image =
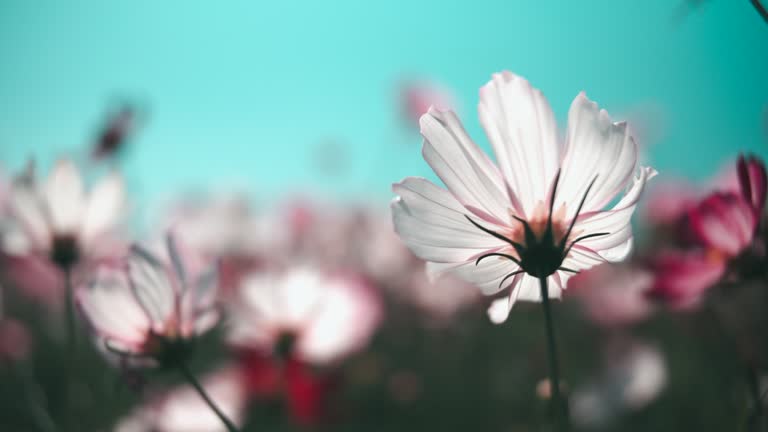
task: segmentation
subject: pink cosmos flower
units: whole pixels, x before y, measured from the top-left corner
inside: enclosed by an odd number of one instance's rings
[[[181,386],[163,395],[154,398],[117,424],[115,432],[144,432],[148,431],[165,432],[226,432],[226,428],[197,392],[190,386]],[[245,419],[246,391],[239,368],[232,366],[227,366],[203,378],[202,385],[208,395],[221,410],[234,424],[241,426]]]
[[[234,306],[230,339],[233,345],[256,350],[269,354],[274,353],[281,357],[295,357],[312,364],[327,364],[338,360],[365,346],[381,319],[381,302],[367,283],[354,276],[333,276],[308,268],[293,268],[282,274],[266,273],[255,273],[244,279],[241,288],[241,302]]]
[[[540,301],[541,296],[538,277],[548,277],[550,297],[559,297],[572,274],[600,263],[625,259],[632,246],[631,216],[647,180],[656,174],[648,167],[637,168],[637,148],[624,123],[613,123],[607,113],[581,93],[571,104],[565,140],[560,139],[552,111],[543,94],[524,79],[509,72],[497,73],[480,92],[479,115],[496,157],[496,163],[492,162],[469,137],[454,113],[433,108],[421,118],[421,132],[424,137],[423,156],[445,185],[444,189],[422,178],[410,177],[392,187],[398,196],[392,203],[395,228],[403,240],[416,255],[427,261],[431,273],[453,272],[478,286],[485,294],[492,295],[509,287],[509,296],[496,300],[489,311],[494,322],[504,321],[516,300]],[[627,187],[626,193],[611,207],[606,209]]]
[[[112,252],[116,243],[108,240],[119,222],[125,209],[125,192],[121,176],[116,173],[108,175],[86,193],[81,175],[72,161],[66,159],[58,161],[43,184],[38,183],[31,169],[12,183],[9,199],[10,212],[18,229],[5,238],[6,251],[16,254],[32,253],[45,256],[60,268],[70,268],[77,264]]]
[[[186,250],[178,248],[172,235],[168,235],[166,240],[168,260],[159,258],[140,246],[134,244],[124,264],[117,267],[101,265],[88,285],[78,291],[77,298],[81,310],[98,338],[106,349],[128,363],[138,366],[169,366],[189,350],[188,341],[213,327],[218,321],[220,314],[216,304],[216,290],[217,272],[215,266],[202,272],[186,264],[193,261]]]

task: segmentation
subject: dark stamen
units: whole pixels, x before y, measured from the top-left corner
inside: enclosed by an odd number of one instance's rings
[[[558,168],[554,182],[552,193],[550,198],[549,213],[547,221],[547,230],[552,230],[552,217],[556,195],[559,179],[562,171]]]
[[[495,256],[503,257],[508,259],[514,262],[519,265],[521,265],[520,261],[516,258],[513,256],[507,254],[499,253],[489,253],[482,256],[478,257],[476,261],[476,265],[477,265],[481,262],[480,261],[488,257]]]
[[[580,273],[579,271],[564,267],[559,267],[558,270],[559,270],[576,274]]]
[[[611,233],[605,232],[603,233],[595,233],[582,236],[574,240],[565,250],[563,254],[563,257],[567,257],[568,254],[573,247],[577,242],[590,238],[601,236],[609,235]]]

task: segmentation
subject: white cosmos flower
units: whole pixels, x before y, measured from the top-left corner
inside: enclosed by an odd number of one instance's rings
[[[425,159],[445,185],[444,189],[422,178],[409,177],[392,187],[398,196],[392,203],[395,228],[403,240],[416,255],[428,261],[428,269],[433,274],[450,271],[477,285],[485,294],[492,295],[510,286],[509,295],[494,302],[488,312],[495,323],[504,321],[516,300],[540,301],[539,274],[548,278],[550,296],[558,298],[573,273],[606,261],[619,261],[626,257],[632,246],[631,216],[645,184],[656,172],[649,167],[637,167],[637,148],[624,123],[613,123],[607,113],[581,93],[573,100],[568,117],[568,127],[564,139],[560,139],[552,110],[542,93],[520,77],[508,72],[496,74],[480,91],[479,115],[496,157],[496,164],[472,141],[453,112],[431,109],[420,120],[424,143],[422,152]],[[625,189],[626,193],[612,206],[607,208]]]
[[[107,176],[86,193],[81,175],[71,160],[64,159],[57,162],[44,182],[39,185],[31,169],[13,182],[9,195],[9,210],[18,229],[6,239],[6,248],[10,248],[12,253],[39,253],[48,255],[55,264],[65,267],[70,266],[84,258],[97,255],[106,243],[102,241],[117,225],[125,208],[125,195],[122,177],[115,172]]]
[[[370,286],[359,278],[350,276],[333,276],[311,268],[298,267],[279,274],[256,272],[245,278],[241,286],[242,301],[233,312],[230,340],[234,345],[297,358],[315,364],[323,364],[337,360],[364,347],[381,319],[381,303]]]
[[[220,312],[216,305],[217,272],[215,266],[202,271],[194,271],[189,255],[177,247],[173,237],[169,235],[167,239],[167,260],[155,256],[140,246],[134,245],[124,265],[120,267],[102,266],[98,269],[89,284],[76,292],[79,307],[97,337],[108,351],[119,356],[124,360],[137,360],[129,363],[139,366],[161,365],[165,362],[173,361],[188,348],[187,342],[213,327],[220,319]]]

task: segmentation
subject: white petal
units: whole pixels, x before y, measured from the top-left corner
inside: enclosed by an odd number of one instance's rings
[[[26,237],[27,237],[32,248],[45,249],[49,248],[51,234],[48,222],[46,218],[46,210],[39,194],[35,189],[34,185],[22,181],[14,183],[10,192],[9,203],[10,210],[15,220],[23,230]]]
[[[155,326],[162,326],[174,313],[176,290],[164,264],[140,246],[133,245],[128,262],[128,274],[131,282],[130,287],[138,302],[150,316]],[[157,331],[162,331],[163,327],[158,327]]]
[[[53,230],[57,233],[76,233],[82,221],[84,209],[84,195],[82,179],[79,172],[71,160],[60,160],[54,167],[47,180],[46,189],[46,197],[49,209]]]
[[[510,304],[509,306],[510,301],[508,296],[498,299],[494,300],[491,304],[487,311],[489,318],[493,324],[500,324],[506,321],[507,318],[511,309]]]
[[[453,112],[442,112],[431,107],[427,114],[423,115],[420,120],[421,132],[424,138],[422,153],[427,162],[461,204],[470,208],[485,212],[499,220],[506,220],[511,203],[500,173],[487,156],[470,138]]]
[[[448,272],[457,276],[479,288],[484,295],[492,295],[506,288],[514,285],[515,278],[511,277],[506,280],[503,285],[500,285],[506,276],[520,269],[514,262],[503,258],[495,257],[490,257],[483,260],[476,266],[474,261],[470,261],[459,264],[448,264],[428,262],[426,265],[428,273],[432,279],[441,274]]]
[[[85,210],[84,221],[82,228],[82,236],[87,245],[101,235],[110,231],[119,220],[125,205],[125,197],[124,184],[122,178],[119,174],[115,173],[110,175],[97,184],[92,190]]]
[[[482,251],[503,246],[501,241],[477,229],[466,218],[467,211],[457,202],[449,192],[423,179],[410,177],[400,183],[393,185],[393,191],[400,196],[392,202],[391,208],[395,230],[404,242],[416,255],[423,259],[436,262],[463,262]]]
[[[626,185],[631,179],[637,163],[637,146],[629,134],[625,123],[613,123],[607,112],[598,108],[597,104],[589,100],[583,92],[574,99],[569,112],[565,152],[563,158],[562,173],[558,190],[558,202],[568,203],[569,217],[573,215],[589,184],[596,178],[594,185],[587,196],[582,211],[594,211],[603,209]]]
[[[560,157],[560,149],[557,126],[553,113],[547,100],[539,90],[532,87],[526,79],[505,71],[494,75],[491,81],[480,90],[479,114],[481,122],[492,145],[501,171],[520,201],[527,215],[532,212],[538,201],[546,201],[548,188],[558,168]]]
[[[586,247],[596,252],[609,261],[621,261],[630,253],[632,246],[631,218],[648,180],[656,175],[656,171],[648,167],[642,167],[629,190],[611,210],[585,213],[579,217],[574,229],[580,236],[603,232],[610,234],[580,241],[578,244]]]

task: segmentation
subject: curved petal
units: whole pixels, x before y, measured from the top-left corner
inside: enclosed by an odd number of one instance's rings
[[[23,231],[24,236],[31,241],[31,247],[35,249],[47,249],[50,245],[50,240],[51,234],[44,205],[38,193],[35,189],[34,185],[22,181],[14,182],[10,192],[9,201],[9,209],[15,220],[19,224]]]
[[[491,257],[481,261],[477,266],[473,260],[458,264],[448,264],[429,262],[426,263],[427,273],[433,281],[438,276],[447,272],[451,273],[470,283],[479,288],[482,293],[486,295],[492,295],[497,293],[508,287],[513,287],[516,279],[513,277],[508,278],[503,285],[500,285],[503,279],[509,274],[519,270],[517,264],[503,258]]]
[[[82,179],[79,172],[71,160],[60,160],[54,167],[47,180],[45,192],[49,210],[53,231],[57,233],[67,233],[76,232],[81,222],[84,208],[84,192]]]
[[[85,208],[84,219],[81,234],[86,245],[111,229],[119,220],[125,204],[125,195],[124,186],[122,178],[119,174],[115,173],[110,175],[95,186],[91,192],[88,202]]]
[[[484,233],[473,226],[466,218],[467,211],[449,192],[424,179],[409,177],[400,183],[393,185],[393,191],[400,196],[393,200],[391,206],[394,228],[406,245],[419,257],[429,261],[451,263],[463,262],[486,250],[501,247],[502,241]]]
[[[634,180],[632,185],[624,196],[611,210],[591,212],[580,215],[574,228],[574,232],[580,236],[598,233],[608,233],[610,234],[584,240],[577,243],[598,253],[605,259],[611,261],[621,261],[631,252],[632,242],[631,218],[648,180],[656,175],[656,171],[649,167],[641,167],[639,174]]]
[[[572,217],[578,203],[586,192],[589,184],[595,179],[594,185],[586,198],[583,211],[593,211],[602,210],[625,186],[631,179],[637,163],[637,146],[629,134],[625,123],[613,123],[607,112],[598,108],[597,104],[589,100],[583,91],[574,99],[569,112],[566,142],[562,166],[561,185],[558,190],[558,203],[567,203],[569,212],[568,217]]]
[[[479,117],[494,151],[499,167],[522,205],[524,213],[530,216],[539,201],[546,201],[547,197],[548,187],[557,171],[560,158],[560,148],[556,122],[548,101],[538,89],[532,87],[526,79],[505,71],[493,75],[492,80],[480,89]]]
[[[423,157],[461,204],[468,207],[482,210],[501,221],[508,219],[508,210],[511,205],[500,173],[487,156],[469,137],[454,113],[450,111],[441,112],[433,107],[420,120],[421,132],[424,139],[422,151]]]
[[[735,256],[751,243],[754,230],[757,224],[752,207],[741,196],[730,193],[715,193],[706,198],[695,208],[690,211],[688,215],[691,227],[698,238],[706,245],[721,251],[730,256]]]

